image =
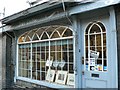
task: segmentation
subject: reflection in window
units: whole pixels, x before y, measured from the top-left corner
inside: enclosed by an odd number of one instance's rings
[[[18,42],[18,76],[23,77],[24,77],[36,80],[46,80],[47,73],[48,69],[51,69],[56,71],[56,73],[60,70],[66,71],[73,74],[74,73],[73,68],[73,63],[74,59],[73,52],[73,35],[71,29],[67,27],[63,26],[47,26],[46,28],[44,27],[27,32],[19,37]],[[48,60],[53,62],[52,63],[52,64],[48,66],[46,64]]]

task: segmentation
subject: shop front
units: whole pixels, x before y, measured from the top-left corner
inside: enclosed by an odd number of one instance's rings
[[[15,52],[14,59],[15,63],[15,67],[14,80],[15,85],[26,88],[40,87],[57,88],[57,89],[62,88],[118,88],[118,67],[117,49],[116,20],[114,8],[113,6],[98,9],[94,9],[87,11],[79,10],[75,12],[76,8],[73,8],[80,6],[69,7],[68,11],[70,15],[66,16],[67,14],[61,10],[63,4],[59,3],[56,7],[52,6],[52,10],[59,11],[59,13],[53,15],[53,11],[47,12],[48,8],[44,11],[38,9],[38,12],[34,15],[30,13],[25,16],[22,15],[21,18],[19,18],[22,12],[18,13],[18,16],[13,16],[3,19],[3,23],[5,23],[11,26],[10,29],[8,26],[5,32],[15,36],[12,39],[12,45],[16,48],[12,48],[12,51]],[[26,12],[32,12],[35,10],[31,9],[39,6],[30,8]],[[44,17],[38,15],[45,15],[49,18]],[[79,5],[87,8],[86,5]],[[14,34],[9,33],[9,32],[13,32]]]

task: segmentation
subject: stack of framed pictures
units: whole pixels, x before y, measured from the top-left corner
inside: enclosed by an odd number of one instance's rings
[[[48,69],[46,77],[46,81],[53,82],[59,84],[67,85],[72,86],[74,86],[75,80],[74,74],[72,73],[68,73],[68,71],[64,71],[60,70],[56,71],[54,70]]]

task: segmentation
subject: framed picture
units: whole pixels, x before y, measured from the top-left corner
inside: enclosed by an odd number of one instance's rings
[[[67,85],[69,85],[74,86],[75,80],[74,74],[70,74],[69,72],[67,80]]]
[[[53,57],[51,56],[49,61],[49,57],[46,62],[46,66],[52,66],[53,61]]]
[[[59,84],[66,84],[67,75],[67,71],[58,71],[57,73],[55,82]]]
[[[55,74],[55,70],[48,69],[46,77],[46,80],[52,82],[54,81]]]

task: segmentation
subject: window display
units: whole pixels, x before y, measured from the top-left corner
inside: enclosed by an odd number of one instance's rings
[[[73,36],[72,31],[70,28],[63,26],[48,26],[46,27],[38,28],[25,33],[19,37],[18,42],[18,77],[22,77],[29,78],[35,80],[48,81],[48,83],[50,78],[50,82],[52,82],[62,84],[66,84],[67,85],[65,82],[61,83],[57,80],[61,79],[57,76],[57,71],[58,73],[63,71],[69,73],[73,73],[74,75],[73,66],[74,60],[73,46]],[[52,79],[54,78],[55,79],[57,78],[56,82]],[[65,74],[66,76],[67,78],[67,74]],[[49,73],[53,72],[52,73],[52,74]]]

